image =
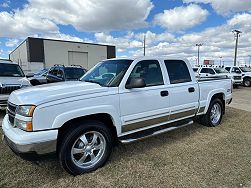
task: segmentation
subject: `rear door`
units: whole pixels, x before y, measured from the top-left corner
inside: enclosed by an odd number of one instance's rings
[[[190,76],[195,73],[191,72],[193,71],[188,69],[187,64],[187,63],[181,60],[165,60],[164,62],[168,73],[170,84],[169,90],[170,104],[170,119],[168,120],[172,121],[176,120],[183,119],[194,116],[197,110],[198,110],[199,100],[199,89],[198,84],[195,78]]]
[[[142,60],[137,63],[133,68],[128,77],[128,76],[124,78],[119,89],[120,103],[120,107],[122,123],[122,128],[121,133],[127,133],[133,131],[137,131],[140,129],[145,129],[155,125],[164,124],[162,123],[168,122],[169,116],[169,98],[167,89],[165,83],[165,79],[163,79],[163,66],[156,60]],[[146,87],[142,88],[126,89],[125,86],[127,81],[133,78],[144,78],[146,83]]]

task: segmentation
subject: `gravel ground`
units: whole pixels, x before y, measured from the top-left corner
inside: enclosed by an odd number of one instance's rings
[[[228,108],[221,126],[216,128],[209,128],[201,126],[196,123],[190,126],[164,134],[126,145],[120,145],[115,148],[109,161],[104,167],[94,172],[75,177],[69,175],[62,170],[59,165],[56,158],[52,156],[42,161],[36,162],[31,162],[25,161],[14,155],[0,140],[0,187],[104,187],[206,187],[251,187],[251,152],[250,148],[251,142],[251,113],[230,108]]]

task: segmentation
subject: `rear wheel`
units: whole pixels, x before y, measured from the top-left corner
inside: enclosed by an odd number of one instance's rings
[[[250,87],[251,85],[251,79],[249,78],[245,78],[243,82],[243,85],[246,87]]]
[[[219,99],[213,99],[210,104],[208,110],[206,114],[200,117],[200,123],[204,125],[209,127],[213,127],[218,126],[221,122],[223,115],[223,104],[221,100]]]
[[[62,166],[66,171],[73,175],[78,175],[84,173],[93,171],[100,167],[104,165],[108,158],[111,152],[112,148],[112,136],[110,131],[102,122],[94,121],[89,121],[80,125],[76,128],[72,130],[66,135],[64,137],[62,141],[61,145],[59,149],[59,159]]]

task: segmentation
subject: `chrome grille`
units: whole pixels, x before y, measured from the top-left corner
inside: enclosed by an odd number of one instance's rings
[[[16,110],[17,106],[9,102],[8,101],[7,110],[8,115],[9,119],[9,121],[13,126],[14,124],[14,119],[16,114]]]
[[[233,79],[236,80],[241,80],[241,76],[233,76]]]
[[[0,84],[0,94],[9,94],[15,90],[19,89],[22,87],[19,85],[3,85],[1,86]]]

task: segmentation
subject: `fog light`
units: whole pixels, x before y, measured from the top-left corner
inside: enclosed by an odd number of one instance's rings
[[[26,131],[31,132],[33,130],[32,127],[32,122],[30,121],[25,121],[18,119],[15,118],[14,125],[16,127]]]

